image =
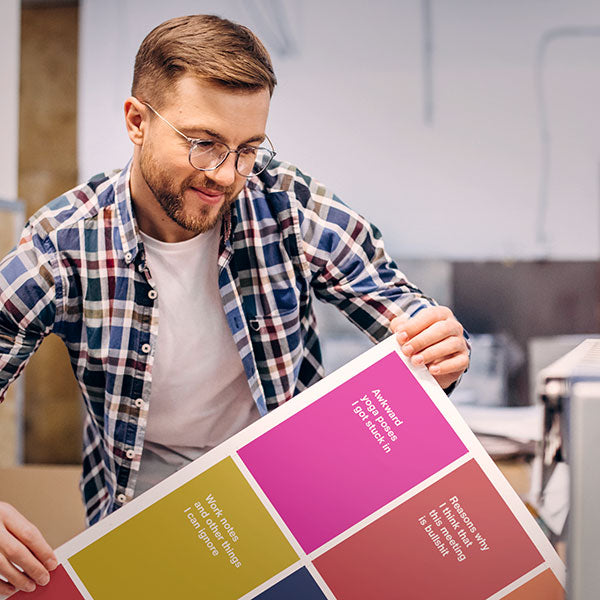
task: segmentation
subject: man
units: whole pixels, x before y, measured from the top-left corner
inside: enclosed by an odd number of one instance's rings
[[[0,263],[0,392],[17,376],[43,337],[53,331],[65,341],[86,405],[82,491],[90,524],[95,522],[322,377],[319,343],[312,306],[313,296],[332,303],[374,340],[384,339],[392,328],[413,364],[426,366],[444,389],[450,389],[468,366],[468,350],[462,328],[449,309],[437,306],[406,281],[385,252],[378,231],[314,181],[290,165],[272,160],[275,153],[266,132],[270,99],[276,81],[267,51],[249,30],[214,16],[173,18],[148,34],[136,57],[132,94],[124,103],[126,127],[134,148],[132,162],[120,173],[100,175],[51,202],[29,220],[18,247]],[[3,503],[0,507],[0,573],[9,583],[0,583],[0,593],[44,585],[57,561],[41,534],[13,508]]]

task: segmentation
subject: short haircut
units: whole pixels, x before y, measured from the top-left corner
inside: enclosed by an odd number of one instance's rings
[[[142,100],[154,103],[159,108],[164,102],[167,90],[183,75],[190,74],[214,84],[236,91],[249,92],[267,88],[271,96],[276,83],[276,79],[269,54],[259,39],[246,27],[214,15],[190,15],[171,19],[154,28],[144,39],[136,55],[131,94]]]

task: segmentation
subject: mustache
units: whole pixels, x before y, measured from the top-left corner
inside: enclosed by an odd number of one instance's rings
[[[211,190],[228,195],[232,193],[235,188],[232,186],[221,186],[215,183],[208,178],[205,177],[202,181],[194,181],[194,177],[189,177],[184,183],[182,187],[183,189],[192,188],[203,188]]]

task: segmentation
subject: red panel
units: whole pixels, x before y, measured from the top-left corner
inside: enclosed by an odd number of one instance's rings
[[[78,590],[62,565],[59,565],[55,570],[50,573],[50,582],[45,586],[37,586],[36,590],[32,593],[18,592],[9,598],[12,600],[83,600],[83,597]]]
[[[489,597],[542,563],[543,559],[522,527],[476,462],[471,460],[315,560],[315,565],[338,599],[345,600],[376,598],[380,600],[418,600],[440,598],[447,600],[479,600]]]

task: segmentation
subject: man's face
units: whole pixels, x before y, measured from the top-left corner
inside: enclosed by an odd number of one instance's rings
[[[181,136],[148,109],[148,124],[140,150],[139,159],[140,172],[145,182],[164,212],[174,223],[187,232],[200,233],[210,230],[244,187],[247,179],[235,170],[236,154],[230,154],[224,163],[214,171],[199,171],[190,164],[188,158],[190,144]],[[190,75],[179,78],[165,104],[158,109],[161,115],[180,131],[190,138],[222,141],[233,150],[245,144],[260,145],[264,139],[270,98],[267,90],[248,92],[229,91],[205,82]]]

